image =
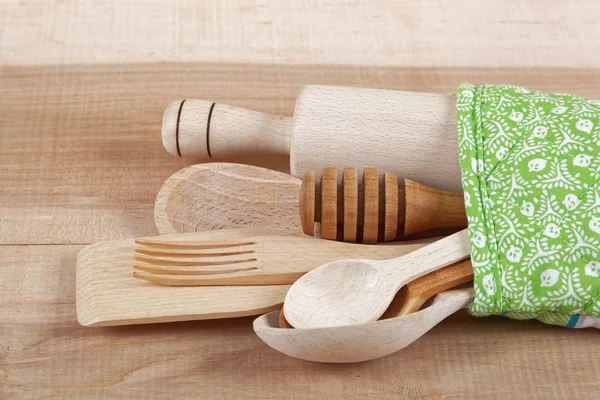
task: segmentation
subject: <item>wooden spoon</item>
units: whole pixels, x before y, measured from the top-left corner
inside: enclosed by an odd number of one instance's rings
[[[166,180],[157,195],[154,212],[155,222],[159,233],[163,235],[243,227],[261,228],[299,235],[302,231],[298,213],[298,199],[301,180],[288,174],[263,168],[231,163],[207,163],[192,166],[181,169]]]
[[[400,350],[409,345],[422,336],[444,319],[459,310],[468,306],[475,296],[472,288],[446,291],[437,295],[430,306],[416,312],[398,317],[357,325],[304,329],[282,329],[278,327],[279,312],[275,311],[257,318],[253,324],[254,331],[267,345],[289,356],[309,361],[339,363],[362,362],[382,357]]]
[[[344,170],[343,181],[338,182],[336,169],[325,169],[322,174],[324,178],[319,186],[315,184],[315,172],[308,173],[303,181],[287,174],[258,167],[228,163],[209,163],[184,168],[170,177],[159,191],[155,204],[155,220],[160,235],[239,227],[253,227],[298,234],[303,231],[311,236],[320,233],[315,231],[315,222],[321,222],[321,237],[336,240],[371,243],[399,239],[409,235],[413,238],[442,236],[467,226],[462,194],[436,190],[408,180],[399,188],[398,179],[392,174],[386,173],[379,177],[377,170],[369,169],[364,170],[364,184],[358,184],[358,171],[352,167]]]
[[[465,259],[430,273],[406,284],[396,295],[388,308],[380,319],[385,319],[394,318],[409,314],[417,311],[431,298],[437,294],[473,280],[473,269],[470,259]],[[282,309],[279,315],[279,328],[293,328],[286,319]]]
[[[286,318],[292,326],[303,329],[361,324],[377,320],[385,311],[400,288],[415,279],[446,266],[469,257],[470,251],[467,229],[426,246],[407,255],[392,259],[380,261],[361,259],[352,259],[336,261],[324,265],[307,273],[292,285],[285,298],[284,311]]]

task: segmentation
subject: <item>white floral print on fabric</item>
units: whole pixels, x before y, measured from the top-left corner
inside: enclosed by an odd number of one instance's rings
[[[600,102],[564,94],[547,94],[513,86],[482,86],[462,85],[456,93],[459,153],[471,245],[471,256],[475,273],[475,300],[470,306],[471,312],[478,315],[501,314],[520,319],[536,318],[547,323],[569,326],[578,314],[600,316]]]

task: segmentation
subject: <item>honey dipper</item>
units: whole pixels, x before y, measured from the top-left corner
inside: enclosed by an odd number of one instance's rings
[[[396,175],[386,171],[380,180],[377,169],[369,168],[364,169],[362,182],[359,183],[357,168],[345,168],[339,184],[336,168],[325,168],[321,173],[320,185],[316,185],[314,171],[307,172],[304,176],[300,190],[300,213],[303,232],[310,235],[314,235],[314,222],[321,222],[321,238],[353,242],[374,243],[378,241],[389,241],[419,233],[436,229],[451,228],[461,229],[467,226],[462,194],[434,189],[407,179],[404,180],[404,187],[399,187]]]
[[[315,172],[307,172],[304,181],[287,174],[259,167],[229,163],[207,163],[187,167],[177,172],[168,179],[158,193],[155,205],[155,223],[161,235],[241,227],[262,228],[286,233],[315,235],[315,222],[321,222],[321,236],[328,239],[370,243],[400,239],[406,236],[430,237],[467,227],[462,194],[438,190],[407,180],[400,186],[394,174],[385,173],[379,177],[376,170],[367,168],[362,175],[354,168],[345,169],[338,182],[336,169],[325,168],[317,185]]]

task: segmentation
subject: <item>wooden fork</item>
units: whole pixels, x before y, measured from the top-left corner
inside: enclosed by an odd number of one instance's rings
[[[308,236],[287,235],[261,229],[248,230],[231,229],[202,233],[206,240],[198,240],[198,233],[174,235],[137,239],[134,254],[134,276],[152,282],[172,286],[267,285],[291,284],[307,272],[324,263],[352,257],[367,257],[380,260],[407,254],[425,245],[427,243],[393,242],[376,246],[332,241]],[[193,235],[193,241],[189,235]]]

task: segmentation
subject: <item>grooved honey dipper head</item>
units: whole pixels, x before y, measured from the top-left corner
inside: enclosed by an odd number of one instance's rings
[[[321,222],[321,238],[349,242],[375,243],[379,241],[391,241],[413,235],[422,235],[427,237],[444,235],[466,227],[467,223],[462,194],[439,190],[405,179],[403,187],[400,187],[397,177],[388,171],[381,174],[374,168],[365,168],[359,176],[357,168],[345,168],[339,181],[337,168],[326,168],[322,170],[320,184],[316,184],[314,171],[310,171],[305,174],[300,190],[299,208],[303,233],[314,236],[314,222]],[[362,182],[358,179],[362,174]]]

